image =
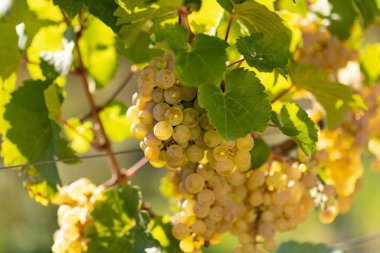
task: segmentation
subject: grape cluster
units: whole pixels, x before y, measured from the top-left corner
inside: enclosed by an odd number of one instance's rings
[[[81,253],[85,247],[86,243],[84,236],[84,228],[91,223],[90,213],[97,196],[101,191],[102,187],[97,187],[87,179],[82,178],[70,184],[59,189],[59,194],[52,202],[59,205],[58,214],[58,224],[60,228],[54,233],[54,243],[52,247],[52,253]]]
[[[183,252],[202,253],[202,246],[217,243],[225,232],[230,232],[238,237],[241,245],[234,253],[252,253],[271,251],[277,246],[273,238],[276,231],[284,231],[292,229],[307,219],[308,210],[319,207],[321,220],[326,223],[332,222],[337,215],[337,207],[335,187],[322,184],[317,176],[318,168],[313,159],[306,163],[290,160],[283,161],[271,160],[258,170],[251,171],[251,151],[254,145],[254,140],[250,134],[235,140],[224,140],[208,119],[207,111],[197,103],[197,89],[183,86],[176,78],[172,68],[172,64],[169,54],[162,57],[156,57],[142,71],[138,79],[137,91],[133,96],[133,105],[127,110],[127,117],[132,123],[131,134],[140,141],[140,147],[153,166],[159,168],[165,166],[171,168],[163,182],[161,189],[166,196],[177,201],[177,213],[172,220],[173,226],[172,235],[180,241],[180,247]]]
[[[320,217],[323,222],[330,223],[336,217],[337,211],[335,197],[335,187],[321,184],[315,173],[316,169],[308,169],[305,164],[296,162],[287,162],[273,161],[264,165],[261,169],[244,173],[237,170],[228,176],[219,175],[209,163],[168,172],[167,176],[163,181],[167,195],[176,196],[180,208],[173,220],[174,224],[172,234],[179,240],[182,251],[187,252],[201,252],[201,246],[219,242],[223,233],[228,231],[239,238],[241,247],[235,249],[234,253],[254,253],[274,250],[276,246],[274,235],[276,231],[285,231],[293,229],[299,224],[306,220],[309,210],[320,207]],[[171,188],[168,182],[172,182]],[[168,187],[172,191],[167,191]]]
[[[152,60],[149,66],[145,67],[138,78],[138,88],[133,97],[133,105],[127,110],[127,117],[132,122],[131,131],[132,135],[140,141],[140,147],[153,166],[158,167],[168,166],[174,168],[183,167],[189,164],[196,164],[205,158],[206,151],[211,166],[221,175],[229,175],[236,169],[243,171],[251,167],[251,157],[250,152],[254,144],[253,139],[250,135],[230,141],[224,140],[209,121],[207,111],[199,106],[197,99],[197,89],[181,85],[170,68],[172,64],[169,56],[165,54],[164,58],[157,57]]]
[[[335,71],[346,66],[348,61],[357,59],[357,53],[349,48],[349,46],[345,44],[335,36],[331,34],[328,30],[322,27],[315,23],[308,22],[302,19],[300,28],[301,28],[303,44],[299,51],[299,59],[305,62],[310,63],[320,68],[328,70]]]

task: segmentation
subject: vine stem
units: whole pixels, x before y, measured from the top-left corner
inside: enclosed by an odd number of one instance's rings
[[[229,67],[230,67],[236,64],[240,64],[238,65],[239,67],[241,63],[245,61],[244,57],[243,59],[241,59],[237,61],[233,62],[226,66]]]
[[[194,34],[191,29],[188,18],[188,15],[191,14],[191,10],[188,9],[183,7],[177,7],[177,11],[179,16],[179,22],[189,33],[188,42],[191,46],[192,45],[194,37]]]
[[[232,13],[229,18],[229,19],[226,31],[225,38],[226,43],[227,41],[229,36],[230,30],[231,29],[235,14],[233,13]]]
[[[90,86],[85,65],[83,59],[82,53],[79,44],[79,39],[83,31],[83,24],[81,24],[81,27],[76,36],[74,46],[78,59],[80,76],[81,76],[83,86],[86,97],[90,106],[92,115],[99,127],[99,130],[103,138],[103,142],[101,148],[105,150],[108,155],[108,158],[112,175],[111,179],[104,184],[108,186],[113,185],[119,183],[125,183],[128,179],[127,175],[122,174],[121,169],[113,152],[111,143],[106,133],[102,122],[99,115],[99,111],[94,98],[90,90]],[[62,12],[63,18],[68,27],[72,25],[64,12]]]
[[[145,157],[142,158],[123,173],[128,177],[130,177],[132,176],[144,166],[149,160]]]
[[[295,141],[291,139],[289,139],[278,145],[272,147],[272,150],[277,153],[284,154],[286,154],[292,150],[297,147],[297,145]]]
[[[278,100],[288,93],[294,86],[293,83],[290,87],[284,90],[272,99],[271,102],[272,103],[276,102]]]
[[[149,203],[145,202],[143,202],[141,206],[141,210],[143,210],[147,212],[150,218],[152,218],[152,219],[156,217],[156,214],[152,211],[151,206]]]

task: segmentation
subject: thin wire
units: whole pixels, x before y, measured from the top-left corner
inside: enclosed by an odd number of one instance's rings
[[[60,162],[65,162],[76,161],[80,159],[84,160],[85,159],[91,159],[96,158],[105,157],[109,155],[108,153],[105,153],[101,154],[87,155],[75,157],[69,157],[65,158],[48,160],[44,161],[40,161],[22,164],[15,165],[9,166],[4,166],[0,167],[0,170],[10,169],[19,168],[17,167],[37,166],[46,165],[55,163]],[[127,150],[114,152],[111,154],[115,155],[118,155],[132,153],[141,152],[140,148],[139,150]]]

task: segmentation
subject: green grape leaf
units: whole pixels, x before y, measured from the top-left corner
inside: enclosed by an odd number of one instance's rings
[[[153,237],[151,233],[148,229],[149,219],[145,212],[140,211],[141,205],[141,195],[137,188],[127,185],[122,186],[116,186],[106,189],[102,194],[101,198],[96,201],[91,215],[94,219],[94,223],[87,227],[85,231],[85,237],[89,239],[87,252],[96,253],[112,253],[116,252],[120,253],[141,252],[162,252],[160,245]]]
[[[326,253],[333,253],[333,249],[324,244],[301,243],[299,243],[293,241],[289,241],[291,242],[282,243],[278,248],[275,253]]]
[[[51,75],[52,71],[61,76],[66,76],[70,72],[73,61],[74,36],[74,32],[70,27],[65,33],[62,41],[63,45],[63,50],[55,51],[44,51],[40,53],[40,57],[42,62],[41,67],[44,76],[48,78],[48,75]],[[42,64],[47,64],[54,68],[52,69],[54,70],[46,71],[46,65],[43,69]],[[51,78],[55,76],[53,75]]]
[[[214,30],[217,26],[219,21],[218,17],[222,15],[224,11],[222,7],[214,0],[204,0],[201,9],[196,12],[192,12],[188,17],[189,23],[190,23],[190,27],[195,34],[201,33],[206,34],[214,34]]]
[[[222,80],[224,71],[226,70],[226,63],[227,58],[225,50],[227,46],[226,42],[218,38],[201,34],[196,34],[193,43],[193,47],[190,52],[182,51],[176,55],[175,70],[180,81],[187,86],[198,86],[202,84],[209,83],[217,84]]]
[[[117,18],[114,14],[118,7],[115,0],[84,0],[86,5],[88,8],[90,13],[99,19],[105,24],[109,27],[115,32],[119,31],[118,30],[117,25]]]
[[[64,131],[66,135],[71,142],[70,145],[72,149],[79,153],[84,153],[88,151],[91,146],[91,144],[94,139],[94,132],[92,131],[93,125],[94,124],[90,121],[86,121],[82,123],[81,122],[78,118],[71,118],[67,119],[64,125]]]
[[[358,9],[361,15],[364,22],[364,26],[367,27],[380,16],[380,11],[375,0],[354,0],[353,2]]]
[[[234,7],[233,3],[229,0],[217,0],[217,1],[220,5],[222,7],[227,11],[231,13],[234,11]]]
[[[288,49],[290,45],[291,39],[291,33],[289,29],[285,26],[282,19],[274,12],[270,10],[265,6],[253,1],[249,1],[239,4],[235,4],[236,17],[240,22],[246,26],[250,33],[263,33],[268,36],[271,36],[273,39],[278,41],[278,44],[283,45],[284,48]]]
[[[275,68],[279,68],[285,72],[286,72],[286,66],[290,57],[290,54],[287,48],[286,48],[276,39],[270,36],[266,35],[262,33],[254,33],[249,36],[242,37],[237,40],[236,46],[238,50],[244,57],[249,65],[256,68],[260,71],[265,72],[272,72]]]
[[[90,20],[79,41],[82,52],[84,63],[87,68],[88,74],[92,77],[96,84],[96,88],[101,88],[108,84],[110,80],[114,77],[117,68],[118,58],[115,46],[115,36],[111,29],[98,20],[94,18]]]
[[[155,34],[155,40],[157,45],[157,42],[160,46],[162,44],[165,49],[170,49],[176,52],[183,50],[186,50],[187,48],[188,33],[184,27],[178,24],[166,24],[165,26],[161,26],[157,27],[154,34]]]
[[[228,140],[234,139],[245,136],[252,131],[256,131],[263,132],[266,128],[270,118],[271,106],[264,87],[254,73],[240,68],[227,73],[225,79],[225,91],[212,84],[204,84],[200,86],[198,99],[201,106],[207,109],[210,120],[222,137]]]
[[[328,21],[328,28],[330,32],[342,39],[346,39],[350,37],[352,27],[355,21],[356,15],[357,14],[354,8],[352,1],[328,0],[326,7],[322,5],[318,8],[312,8],[318,15],[322,17]],[[330,7],[331,11],[325,11],[329,9]]]
[[[9,102],[11,98],[11,92],[13,92],[16,82],[16,77],[17,77],[16,73],[12,73],[8,79],[2,80],[2,78],[0,78],[0,135],[5,135],[7,129],[10,127],[8,123],[4,118],[4,114],[6,109],[5,107]]]
[[[286,135],[292,138],[304,152],[306,155],[310,155],[315,152],[316,148],[316,144],[318,140],[318,131],[314,123],[308,116],[305,110],[301,107],[294,103],[290,103],[288,104],[284,104],[281,110],[281,123],[275,120],[274,119],[276,125],[279,125],[280,130]]]
[[[55,159],[55,158],[74,157],[73,153],[67,146],[67,142],[60,137],[60,106],[61,102],[57,93],[57,89],[55,85],[48,82],[40,81],[26,81],[24,85],[11,94],[13,96],[5,107],[4,119],[7,123],[4,135],[4,141],[2,145],[1,154],[4,158],[4,165],[17,165],[21,163],[37,162]],[[30,190],[30,194],[37,199],[36,200],[46,204],[48,199],[52,198],[56,192],[57,188],[57,184],[60,184],[60,180],[55,163],[47,165],[29,166],[26,171],[27,177],[26,187]]]
[[[0,28],[2,35],[0,42],[0,77],[5,79],[9,77],[13,72],[17,71],[18,68],[21,61],[21,56],[18,47],[18,37],[14,26],[8,24],[0,23]]]
[[[251,166],[251,170],[259,169],[261,166],[267,162],[271,154],[271,150],[269,146],[263,139],[259,138],[260,139],[255,139],[253,149],[250,151],[251,155],[251,161],[252,165]]]
[[[48,20],[41,20],[37,17],[36,13],[30,10],[26,1],[27,0],[16,0],[18,1],[13,1],[10,12],[1,18],[1,22],[6,23],[15,27],[16,25],[23,24],[25,25],[25,31],[27,39],[26,43],[26,47],[29,46],[34,36],[38,31],[41,27],[50,25],[55,23]]]
[[[35,35],[30,45],[27,49],[27,57],[29,61],[36,64],[29,64],[27,65],[30,76],[34,79],[44,79],[47,74],[51,74],[55,71],[57,76],[59,69],[63,70],[60,65],[60,61],[59,57],[52,58],[52,55],[61,51],[64,46],[64,42],[69,40],[64,38],[66,29],[64,26],[58,26],[54,25],[41,28]],[[40,57],[45,53],[46,52],[45,59]],[[41,60],[45,62],[40,66]],[[57,68],[53,65],[56,64]],[[49,68],[48,65],[52,65]]]
[[[83,7],[85,3],[85,0],[53,0],[53,2],[56,6],[57,5],[68,14],[69,18],[71,18],[71,19],[75,17]]]
[[[182,253],[182,252],[179,247],[179,241],[174,238],[172,234],[172,228],[171,219],[169,215],[166,215],[162,216],[157,216],[153,219],[151,221],[149,225],[149,230],[151,231],[152,235],[155,239],[159,241],[164,253]]]
[[[136,64],[149,62],[153,57],[158,56],[162,56],[164,53],[164,51],[156,48],[151,47],[152,42],[150,38],[150,34],[146,32],[142,31],[137,35],[136,40],[127,48],[125,48],[125,44],[118,37],[116,44],[116,48],[120,54],[121,54]]]
[[[131,136],[130,131],[131,122],[127,120],[126,114],[127,110],[126,106],[121,102],[115,101],[105,108],[101,110],[100,114],[100,118],[104,126],[106,132],[109,137],[114,141],[120,142],[126,138]]]
[[[198,11],[201,7],[202,3],[202,0],[184,0],[183,3],[183,5],[193,10],[194,10]]]
[[[320,104],[322,105],[326,112],[326,122],[328,127],[332,128],[338,125],[342,121],[346,111],[351,108],[366,110],[366,107],[360,96],[353,93],[352,89],[347,86],[337,82],[327,81],[327,74],[311,65],[302,63],[290,63],[289,73],[292,80],[297,87],[307,90],[312,93]]]
[[[124,5],[126,6],[119,7],[115,13],[117,17],[117,24],[120,28],[119,35],[127,47],[131,46],[137,39],[138,36],[141,31],[142,30],[148,29],[144,27],[149,27],[148,23],[157,21],[158,23],[165,20],[176,17],[176,13],[175,8],[169,7],[154,8],[150,7],[146,8],[133,8],[133,6],[128,6]]]

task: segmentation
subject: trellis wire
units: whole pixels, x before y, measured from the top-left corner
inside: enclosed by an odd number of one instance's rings
[[[21,164],[14,165],[8,166],[2,166],[1,165],[0,170],[12,169],[21,167],[36,166],[46,165],[55,163],[60,162],[68,162],[80,160],[97,158],[104,157],[108,156],[110,154],[106,153],[101,153],[103,154],[83,155],[85,156],[70,157],[58,159],[47,160],[43,161],[39,161]],[[119,155],[131,153],[141,152],[141,150],[128,150],[113,152],[114,155]]]

